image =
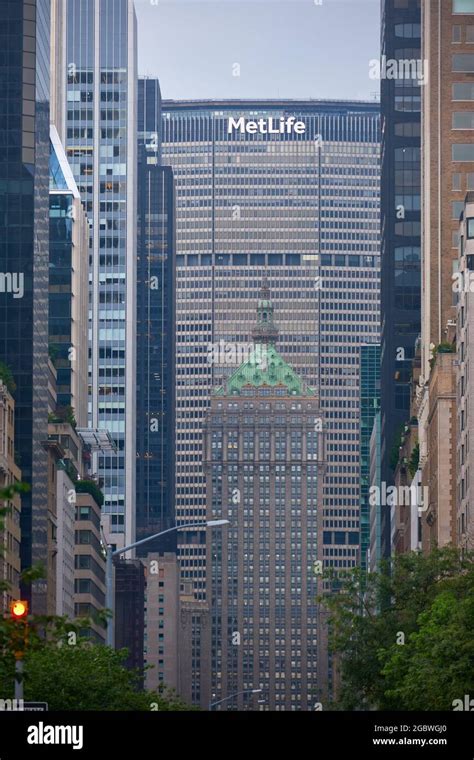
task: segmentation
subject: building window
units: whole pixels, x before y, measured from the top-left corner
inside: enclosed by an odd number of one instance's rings
[[[461,112],[453,112],[452,127],[454,129],[474,129],[474,112],[470,111],[463,111]]]
[[[468,83],[454,83],[453,86],[452,99],[455,101],[469,101],[474,100],[474,84]]]
[[[452,72],[467,72],[471,73],[474,72],[474,54],[456,54],[452,56]]]
[[[466,14],[474,14],[474,0],[453,0],[453,13]]]
[[[466,221],[467,225],[467,238],[470,239],[474,239],[474,217],[470,218],[469,217]]]
[[[457,25],[456,25],[452,27],[452,42],[455,43],[460,43],[461,41],[461,26]]]
[[[474,161],[474,144],[472,143],[464,144],[466,143],[460,143],[452,146],[452,160],[455,162],[459,161],[460,162],[467,161],[465,162]]]

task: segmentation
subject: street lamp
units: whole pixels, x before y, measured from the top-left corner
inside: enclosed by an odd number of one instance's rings
[[[249,693],[250,694],[255,694],[262,693],[263,690],[260,688],[258,689],[247,689],[242,691],[236,692],[222,699],[215,702],[211,702],[209,705],[209,710],[212,711],[213,707],[217,705],[227,701],[237,696]]]
[[[115,643],[114,618],[115,602],[113,587],[113,557],[124,553],[153,540],[165,534],[175,531],[196,528],[205,529],[209,527],[217,527],[229,524],[230,521],[226,519],[214,519],[205,522],[177,525],[155,534],[135,542],[122,548],[114,550],[111,544],[107,544],[106,569],[106,608],[110,610],[112,614],[108,620],[106,642],[108,646],[114,647]]]

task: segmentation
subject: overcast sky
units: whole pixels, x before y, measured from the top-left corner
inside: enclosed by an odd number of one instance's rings
[[[374,99],[379,89],[379,82],[369,78],[369,61],[380,56],[379,12],[380,0],[323,0],[320,5],[313,0],[165,0],[135,0],[138,23],[138,58],[140,74],[159,78],[163,97],[175,99],[224,98],[293,98]]]

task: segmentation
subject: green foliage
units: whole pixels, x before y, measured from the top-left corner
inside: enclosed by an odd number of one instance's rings
[[[98,506],[100,507],[103,505],[104,499],[103,493],[95,481],[84,479],[78,480],[75,484],[75,488],[77,493],[88,493],[93,496]]]
[[[12,394],[14,394],[16,390],[16,384],[12,373],[10,367],[3,362],[0,362],[0,379],[5,385],[8,391]]]
[[[68,405],[69,406],[57,406],[55,413],[48,413],[48,422],[55,423],[68,423],[75,429],[77,425],[74,410],[72,406]]]
[[[135,711],[181,711],[189,709],[172,691],[165,688],[159,692],[138,691],[139,677],[138,673],[126,669],[123,664],[127,655],[127,650],[116,651],[108,647],[80,640],[71,646],[64,638],[60,643],[43,643],[43,646],[29,650],[24,660],[24,693],[26,701],[47,701],[50,710]],[[2,684],[2,693],[10,694],[13,686],[13,672],[8,683]]]
[[[453,353],[457,350],[454,345],[448,342],[444,341],[439,344],[433,349],[432,353],[432,357],[429,362],[432,369],[433,367],[438,353]]]
[[[391,566],[366,576],[359,570],[328,574],[333,587],[338,584],[339,592],[321,599],[329,612],[330,630],[330,646],[339,661],[342,684],[335,708],[348,710],[363,709],[396,710],[450,710],[454,701],[474,692],[474,559],[472,555],[463,557],[453,548],[444,548],[425,556],[418,553],[396,556]]]
[[[66,617],[35,615],[28,615],[28,628],[7,616],[0,618],[0,695],[2,699],[14,698],[15,651],[23,651],[24,673],[24,696],[27,701],[47,701],[50,710],[84,710],[181,711],[190,709],[173,691],[165,687],[157,692],[147,692],[139,690],[140,674],[126,669],[123,664],[127,656],[127,650],[116,651],[108,647],[91,643],[81,637],[80,633],[91,625],[90,618],[83,618],[72,621]],[[12,498],[15,493],[29,490],[28,486],[19,483],[0,490],[0,504]],[[44,576],[42,568],[36,567],[23,571],[22,582],[29,583]],[[0,534],[3,529],[8,508],[0,506]],[[104,611],[99,614],[99,622],[104,624],[108,613]],[[1,590],[8,588],[9,584],[2,581]],[[0,554],[4,550],[0,544]]]
[[[404,425],[402,424],[397,431],[390,452],[389,462],[392,470],[395,471],[398,463],[399,457],[399,450],[401,445],[402,437],[404,429]]]

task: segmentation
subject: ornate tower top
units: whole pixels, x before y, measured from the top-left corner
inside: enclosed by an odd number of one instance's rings
[[[252,331],[252,335],[253,339],[256,344],[274,344],[278,337],[278,329],[273,321],[273,305],[270,296],[270,290],[267,278],[264,276],[261,287],[257,304],[257,322]]]

